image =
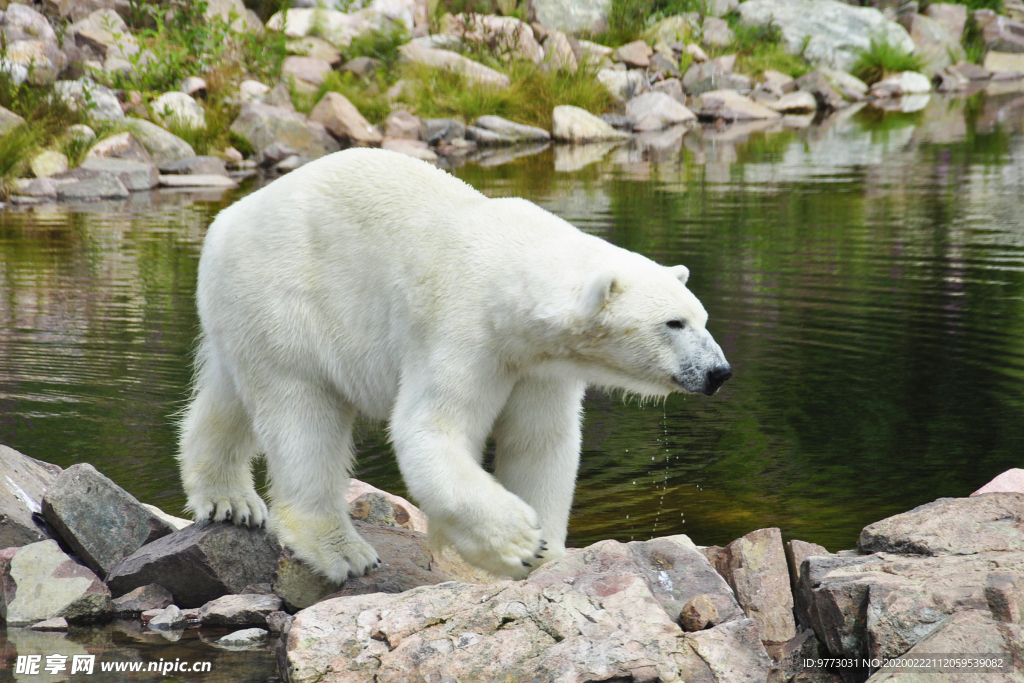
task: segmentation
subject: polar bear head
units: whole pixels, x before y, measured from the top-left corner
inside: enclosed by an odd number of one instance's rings
[[[731,375],[731,368],[719,346],[705,327],[708,316],[700,301],[685,287],[690,272],[685,266],[663,267],[637,254],[626,252],[628,256],[589,273],[580,286],[575,313],[575,363],[584,369],[588,380],[598,385],[617,388],[647,396],[662,396],[675,392],[714,394]]]

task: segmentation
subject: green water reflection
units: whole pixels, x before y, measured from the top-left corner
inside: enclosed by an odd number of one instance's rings
[[[721,544],[758,527],[780,526],[785,536],[821,543],[833,550],[852,547],[862,525],[940,496],[963,496],[1024,459],[1024,97],[1011,95],[933,102],[921,113],[880,117],[865,109],[801,129],[761,132],[754,127],[653,136],[616,148],[551,149],[501,165],[467,164],[454,172],[490,195],[524,195],[587,230],[665,263],[685,263],[692,271],[690,285],[710,313],[709,325],[734,367],[735,377],[713,398],[679,396],[644,406],[595,393],[588,398],[583,462],[569,537],[576,544],[687,532],[698,544]],[[230,196],[136,195],[131,203],[0,212],[0,442],[61,466],[88,461],[143,500],[178,514],[184,501],[175,469],[173,415],[188,395],[190,350],[197,324],[192,298],[200,243],[211,216],[249,188]],[[404,490],[380,426],[359,427],[360,477],[397,493]]]

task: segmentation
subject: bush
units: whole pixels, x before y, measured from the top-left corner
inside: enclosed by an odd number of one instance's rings
[[[856,76],[869,85],[877,82],[889,75],[909,71],[921,71],[924,67],[924,61],[921,56],[905,51],[900,47],[881,39],[872,39],[869,48],[861,51],[851,71]]]

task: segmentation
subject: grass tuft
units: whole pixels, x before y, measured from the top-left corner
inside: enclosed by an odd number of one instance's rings
[[[925,65],[922,56],[905,51],[900,47],[881,39],[872,39],[869,48],[861,51],[852,69],[851,73],[870,85],[880,81],[890,75],[908,71],[921,71]]]
[[[732,46],[715,51],[715,55],[733,53],[737,54],[736,71],[759,79],[766,70],[775,70],[796,78],[808,72],[810,67],[802,56],[788,53],[784,44],[781,28],[772,22],[762,26],[747,26],[740,23],[738,14],[733,13],[727,16],[727,20],[736,38]]]

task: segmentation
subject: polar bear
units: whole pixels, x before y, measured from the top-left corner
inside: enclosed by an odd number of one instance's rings
[[[385,421],[409,492],[428,516],[431,541],[453,546],[468,561],[497,575],[522,577],[541,563],[562,556],[581,446],[581,400],[588,383],[648,397],[682,391],[712,395],[732,373],[721,349],[705,328],[708,314],[685,285],[689,271],[683,266],[666,267],[583,232],[523,198],[491,199],[431,164],[383,150],[354,149],[322,157],[222,210],[208,230],[199,262],[197,300],[201,329],[193,397],[180,424],[180,467],[189,508],[197,520],[229,520],[254,527],[268,521],[268,510],[253,485],[249,461],[262,452],[269,472],[270,527],[296,555],[336,582],[367,572],[380,563],[376,553],[353,529],[345,497],[353,462],[352,427],[357,414]],[[493,475],[480,466],[487,436],[497,443]]]

